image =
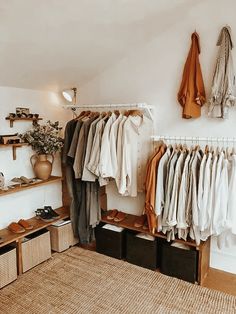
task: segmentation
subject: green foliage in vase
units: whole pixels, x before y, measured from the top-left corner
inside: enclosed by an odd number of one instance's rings
[[[59,121],[55,122],[47,121],[48,122],[44,125],[35,124],[31,130],[27,131],[24,133],[19,135],[24,142],[28,143],[37,154],[54,154],[59,151],[60,152],[63,146],[63,140],[60,136],[60,132],[61,128],[59,126]]]

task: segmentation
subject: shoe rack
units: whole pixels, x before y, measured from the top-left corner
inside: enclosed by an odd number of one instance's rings
[[[0,230],[0,237],[5,241],[2,243],[0,243],[0,248],[5,246],[9,244],[16,243],[17,255],[17,261],[18,275],[20,275],[23,273],[22,254],[22,243],[23,239],[29,235],[41,230],[49,226],[54,223],[58,220],[69,218],[69,209],[66,207],[62,207],[55,210],[60,216],[52,221],[51,222],[47,222],[43,221],[42,220],[35,217],[31,217],[33,218],[27,220],[33,227],[33,229],[25,231],[24,233],[17,234],[10,231],[6,228]]]
[[[43,221],[35,216],[27,220],[33,227],[33,229],[25,231],[24,233],[17,234],[10,231],[6,228],[0,230],[0,236],[4,242],[0,243],[0,248],[14,243],[16,244],[17,254],[17,261],[18,275],[21,275],[23,273],[22,258],[22,243],[23,239],[29,235],[41,230],[49,226],[53,223],[58,220],[69,218],[69,208],[63,202],[63,206],[55,210],[60,216],[52,221],[48,222]],[[0,190],[0,197],[10,194],[16,193],[21,191],[54,183],[62,181],[62,186],[65,184],[63,178],[58,176],[51,176],[49,179],[31,183],[27,185],[22,185],[6,191]]]

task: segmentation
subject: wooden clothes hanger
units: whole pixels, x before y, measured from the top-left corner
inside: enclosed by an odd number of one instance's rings
[[[133,110],[129,110],[128,113],[129,116],[138,116],[143,117],[143,114],[140,110],[136,109],[131,109]]]
[[[77,120],[82,119],[86,117],[90,114],[90,112],[92,111],[82,111],[79,116],[74,119]]]
[[[74,118],[76,120],[80,119],[84,114],[85,116],[86,111],[82,111],[79,115]]]
[[[208,154],[209,152],[209,146],[207,144],[205,147],[205,154]]]

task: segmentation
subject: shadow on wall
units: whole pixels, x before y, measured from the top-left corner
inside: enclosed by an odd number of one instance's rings
[[[205,1],[201,0],[196,1],[194,0],[182,0],[184,1],[179,1],[179,3],[167,9],[153,12],[153,14],[145,17],[134,22],[132,21],[132,25],[129,25],[129,30],[127,33],[127,24],[119,25],[119,37],[121,32],[125,38],[126,37],[129,36],[129,38],[132,43],[131,47],[128,51],[123,51],[122,58],[116,59],[115,63],[109,64],[103,70],[92,77],[90,77],[81,84],[81,88],[89,83],[123,60],[133,54],[134,50],[138,50],[161,35],[166,32],[176,24],[180,22],[188,15],[190,11],[194,10],[194,7]],[[110,29],[104,24],[104,35],[109,36],[115,29]],[[166,0],[163,0],[162,2],[166,4]],[[129,35],[133,32],[133,36]]]

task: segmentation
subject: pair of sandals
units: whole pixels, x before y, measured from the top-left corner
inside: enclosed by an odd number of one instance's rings
[[[21,219],[17,222],[19,223],[13,222],[8,226],[8,230],[14,233],[18,234],[23,233],[27,230],[31,230],[33,229],[33,225],[32,225],[27,221],[23,219]]]
[[[22,176],[20,177],[16,177],[11,180],[11,182],[18,183],[21,185],[27,185],[33,183],[35,179],[34,178],[30,179],[26,177]]]
[[[115,222],[119,222],[123,221],[126,217],[126,214],[123,212],[116,210],[118,209],[112,209],[114,210],[110,210],[107,215],[107,219],[111,221],[113,220]]]
[[[145,214],[141,216],[140,216],[136,219],[134,223],[134,227],[138,228],[142,228],[144,230],[148,230],[147,217]]]

